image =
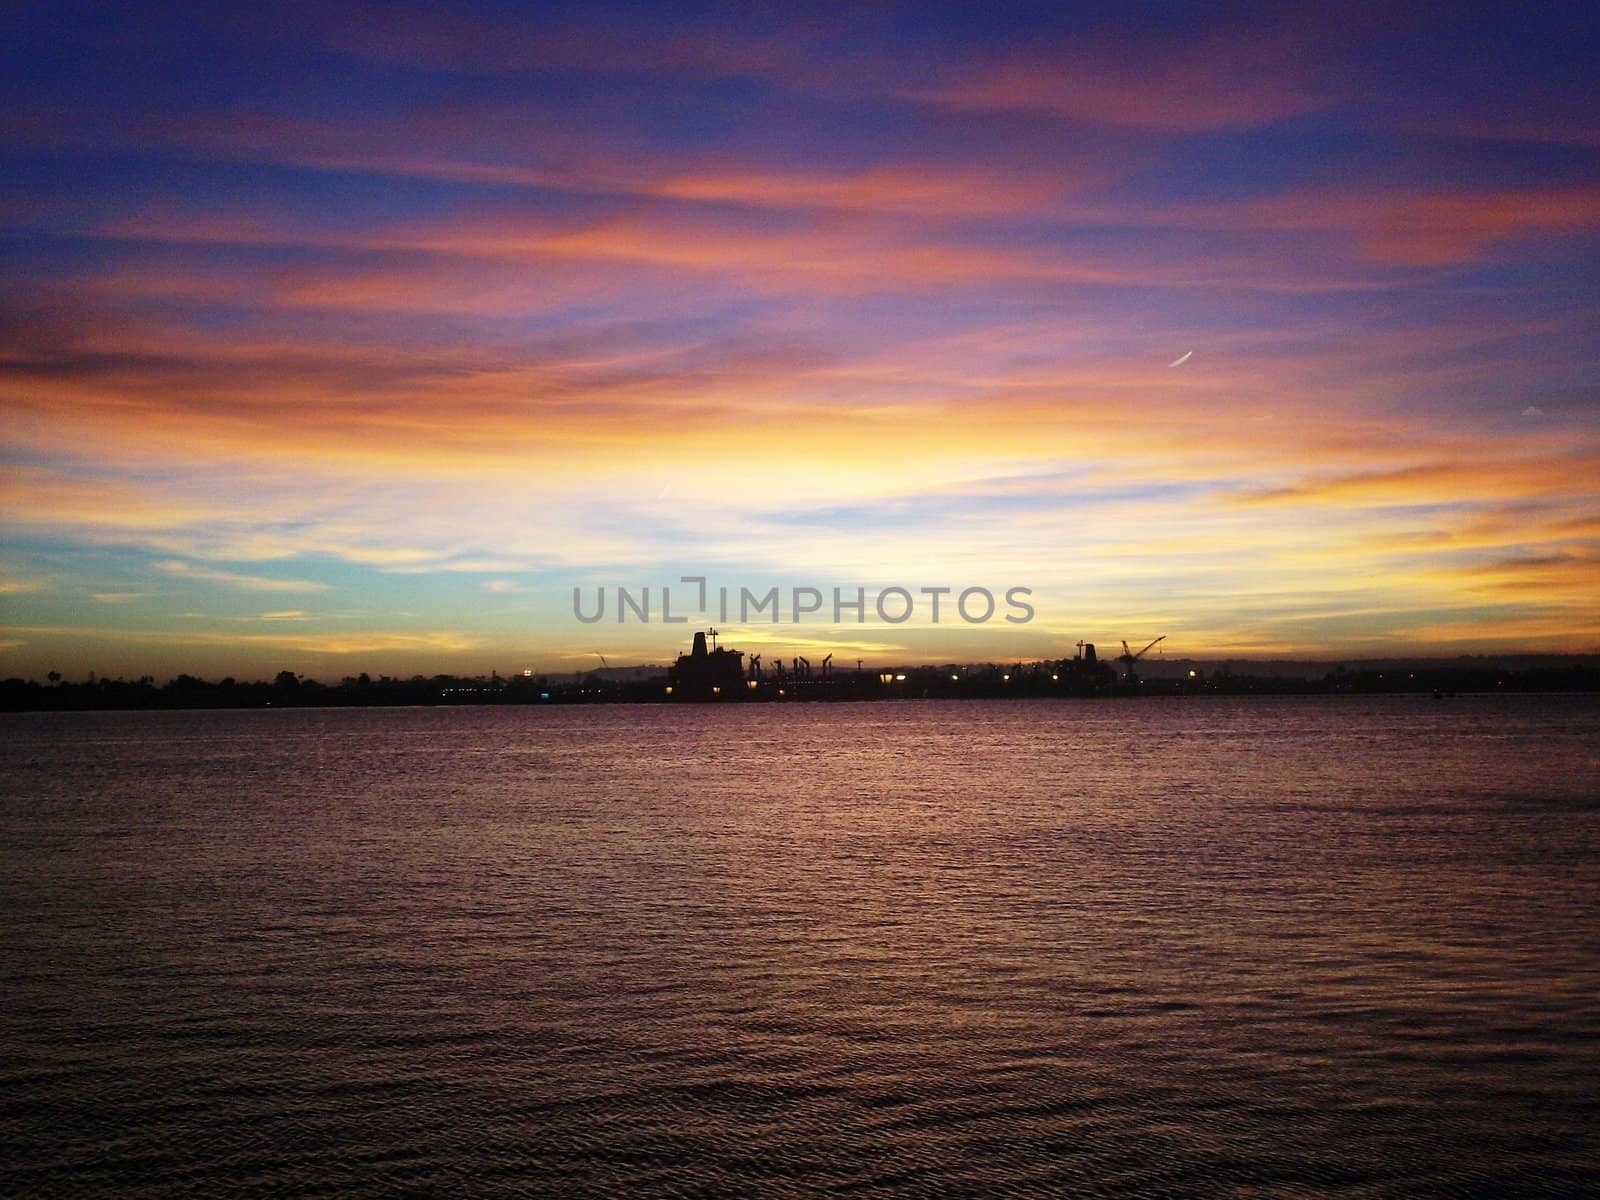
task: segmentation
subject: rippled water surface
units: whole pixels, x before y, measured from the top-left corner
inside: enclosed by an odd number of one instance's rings
[[[1594,1194],[1600,1178],[1600,707],[1595,697],[1400,698],[24,715],[0,718],[0,1193],[392,1194],[1513,1196]]]

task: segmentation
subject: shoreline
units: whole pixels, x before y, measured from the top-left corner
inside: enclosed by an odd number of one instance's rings
[[[1034,673],[1015,677],[997,668],[951,673],[941,668],[913,668],[883,682],[883,673],[865,672],[789,681],[781,687],[769,681],[749,681],[748,688],[694,698],[672,694],[665,677],[619,682],[595,678],[557,683],[541,679],[464,679],[448,676],[325,684],[297,678],[275,682],[207,681],[184,675],[161,686],[148,681],[101,680],[89,683],[41,683],[14,679],[0,682],[0,712],[147,711],[294,708],[471,707],[638,704],[682,704],[861,703],[918,700],[1074,700],[1275,696],[1416,695],[1443,701],[1461,696],[1499,694],[1600,694],[1600,666],[1576,665],[1515,671],[1491,667],[1369,671],[1335,670],[1318,679],[1211,672],[1178,679],[1158,678],[1108,684]]]

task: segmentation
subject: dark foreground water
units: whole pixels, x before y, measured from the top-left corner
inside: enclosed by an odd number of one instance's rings
[[[0,1193],[25,1195],[320,1194],[1533,1196],[1600,1190],[1600,702],[1593,698],[1489,697],[837,705],[792,707],[292,711],[21,716],[0,718]]]

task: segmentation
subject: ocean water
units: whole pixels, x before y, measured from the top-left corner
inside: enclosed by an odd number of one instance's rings
[[[1486,696],[685,707],[521,708],[20,715],[0,718],[0,1188],[6,1195],[555,1195],[1575,1196],[1600,1193],[1600,697]]]

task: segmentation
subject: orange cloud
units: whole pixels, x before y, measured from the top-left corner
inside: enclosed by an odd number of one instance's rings
[[[1345,98],[1346,90],[1309,69],[1316,46],[1327,50],[1328,32],[1297,25],[1298,17],[1286,14],[1271,28],[1255,28],[1246,39],[1235,29],[1215,28],[1208,34],[1138,39],[1076,37],[1069,43],[1038,46],[977,67],[961,78],[912,93],[916,98],[957,109],[1043,114],[1085,123],[1128,127],[1166,133],[1247,129],[1325,108]]]
[[[345,633],[260,633],[156,630],[109,627],[61,626],[2,626],[6,633],[30,636],[103,639],[110,642],[150,646],[183,646],[235,648],[342,656],[396,652],[434,652],[449,653],[472,650],[482,644],[481,638],[448,631],[401,631],[373,630]]]
[[[1361,255],[1370,260],[1407,266],[1428,266],[1469,262],[1493,244],[1516,237],[1565,235],[1600,228],[1600,187],[1478,189],[1454,191],[1385,188],[1380,186],[1354,191],[1307,190],[1214,210],[1181,210],[1179,215],[1203,224],[1212,222],[1236,229],[1289,232],[1336,232],[1351,235]]]
[[[1431,505],[1480,501],[1486,496],[1501,501],[1532,498],[1580,497],[1589,494],[1600,465],[1600,449],[1580,454],[1553,455],[1536,459],[1485,458],[1469,461],[1423,463],[1390,470],[1353,472],[1306,480],[1289,486],[1239,495],[1236,499],[1245,503],[1309,503],[1360,506]]]

